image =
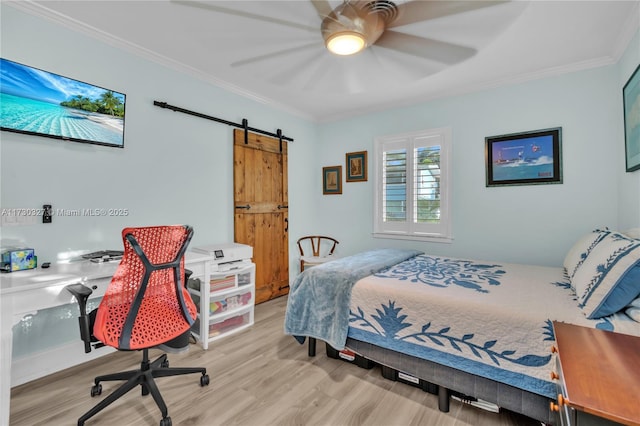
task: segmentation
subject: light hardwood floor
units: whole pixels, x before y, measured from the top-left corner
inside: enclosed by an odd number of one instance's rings
[[[249,329],[210,344],[208,352],[194,344],[186,354],[169,355],[170,366],[205,366],[212,380],[208,387],[199,387],[199,375],[160,378],[157,382],[167,404],[174,425],[436,425],[528,425],[537,425],[541,423],[509,412],[494,414],[452,400],[449,414],[440,412],[437,407],[437,396],[405,384],[384,379],[378,367],[368,370],[326,356],[323,343],[318,343],[318,355],[312,359],[307,356],[307,348],[298,344],[292,337],[283,334],[283,328],[286,296],[256,306],[256,324]],[[119,384],[104,382],[102,395],[91,399],[89,392],[95,375],[137,368],[141,354],[137,352],[117,352],[12,389],[11,408],[11,426],[74,425],[79,417]],[[161,414],[150,396],[140,397],[140,390],[134,390],[87,422],[87,426],[109,425],[158,426]]]

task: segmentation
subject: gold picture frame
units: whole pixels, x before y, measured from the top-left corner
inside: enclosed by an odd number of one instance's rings
[[[328,166],[323,168],[323,195],[329,195],[342,194],[342,166]]]
[[[359,182],[368,180],[367,171],[367,151],[356,152],[346,153],[346,182]]]

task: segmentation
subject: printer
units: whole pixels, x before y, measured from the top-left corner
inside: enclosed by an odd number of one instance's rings
[[[253,248],[248,245],[236,243],[227,243],[225,244],[217,244],[195,247],[191,249],[192,251],[209,255],[213,258],[211,264],[212,272],[221,271],[228,271],[242,268],[250,264],[253,254]]]

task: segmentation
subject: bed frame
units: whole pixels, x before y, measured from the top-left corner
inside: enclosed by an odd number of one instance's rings
[[[501,407],[540,421],[546,424],[553,425],[558,423],[557,416],[550,408],[551,399],[515,387],[426,360],[404,354],[347,337],[346,347],[367,359],[413,376],[428,382],[438,385],[438,406],[440,411],[445,412],[449,411],[450,396],[452,391],[457,392],[493,403]],[[316,338],[309,338],[309,344],[308,353],[311,358],[316,355]]]

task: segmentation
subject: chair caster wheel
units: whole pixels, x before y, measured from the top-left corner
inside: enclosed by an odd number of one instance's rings
[[[172,422],[171,418],[167,416],[168,417],[162,418],[160,422],[160,426],[172,426]]]
[[[166,359],[161,363],[161,367],[164,368],[169,368],[169,361],[170,360]]]
[[[90,391],[91,397],[95,397],[96,396],[101,395],[102,391],[102,386],[101,384],[97,384],[93,386],[92,386]]]
[[[209,377],[206,373],[205,375],[202,375],[200,379],[200,385],[203,387],[209,385],[210,381]]]

